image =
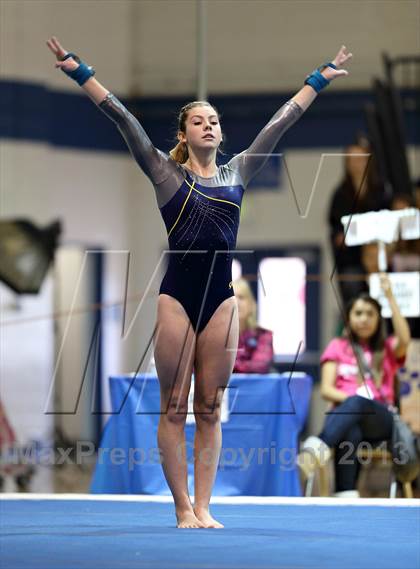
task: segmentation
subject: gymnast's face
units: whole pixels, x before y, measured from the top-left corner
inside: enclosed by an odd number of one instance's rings
[[[351,330],[357,337],[360,340],[368,341],[375,333],[379,324],[379,315],[377,309],[369,302],[359,299],[354,304],[349,315],[349,322]]]
[[[180,140],[187,143],[193,149],[202,150],[207,149],[210,151],[216,151],[221,142],[222,138],[221,128],[217,112],[210,106],[198,106],[189,110],[185,124],[185,133],[181,132],[179,134]]]

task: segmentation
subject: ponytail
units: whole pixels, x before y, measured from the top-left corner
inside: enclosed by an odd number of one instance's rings
[[[176,146],[169,152],[170,156],[177,162],[181,164],[185,163],[188,159],[189,156],[187,144],[183,142],[178,142]]]

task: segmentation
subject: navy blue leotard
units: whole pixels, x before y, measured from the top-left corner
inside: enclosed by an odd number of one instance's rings
[[[205,326],[218,306],[227,298],[233,295],[231,270],[232,260],[232,252],[235,248],[243,189],[241,185],[209,187],[198,183],[187,172],[185,180],[171,200],[160,209],[167,229],[170,253],[168,267],[160,288],[160,292],[174,297],[180,301],[196,331],[200,332]]]
[[[232,263],[232,254],[235,249],[240,217],[241,203],[244,191],[249,182],[263,166],[282,135],[302,114],[302,109],[292,100],[283,105],[259,134],[248,149],[232,158],[227,164],[218,167],[216,175],[210,178],[203,178],[176,162],[168,155],[155,148],[137,120],[114,95],[108,94],[99,106],[117,125],[138,164],[153,183],[159,208],[167,230],[169,247],[169,258],[167,270],[158,293],[170,295],[181,303],[196,333],[203,330],[220,304],[233,295],[231,267]]]

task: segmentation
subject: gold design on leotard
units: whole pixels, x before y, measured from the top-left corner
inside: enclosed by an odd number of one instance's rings
[[[226,200],[218,198],[211,197],[201,192],[194,187],[195,181],[194,181],[192,187],[189,183],[187,179],[185,181],[190,188],[196,192],[210,200],[222,202],[230,204],[236,207],[240,210],[240,206],[237,204],[233,202]]]
[[[175,222],[172,227],[168,233],[168,239],[178,222],[187,203],[193,189],[194,189],[195,181],[194,181],[192,185],[192,187],[189,183],[190,190],[186,198],[178,216]]]

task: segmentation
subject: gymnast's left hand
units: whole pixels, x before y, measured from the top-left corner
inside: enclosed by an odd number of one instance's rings
[[[347,70],[341,68],[344,64],[352,58],[352,54],[343,44],[335,57],[331,62],[336,66],[337,70],[330,67],[327,67],[321,72],[324,77],[330,81],[339,77],[347,76],[349,74]]]

